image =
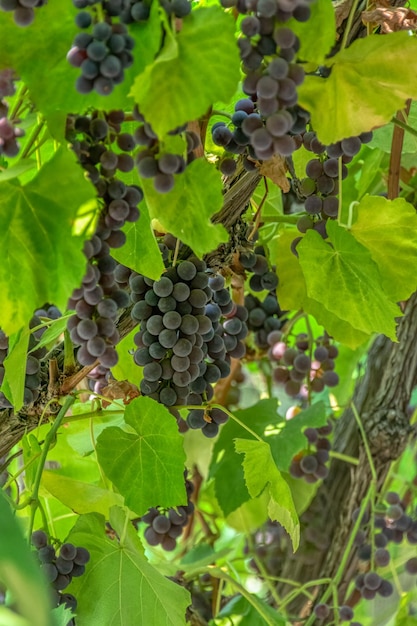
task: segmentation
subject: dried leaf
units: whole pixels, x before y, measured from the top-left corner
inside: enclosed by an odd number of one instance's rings
[[[122,399],[125,405],[129,404],[132,400],[140,395],[140,393],[136,385],[133,384],[126,380],[122,381],[115,381],[110,382],[102,391],[102,395],[109,399],[109,402],[103,401],[103,406],[108,406],[113,400],[118,399]]]
[[[375,27],[380,26],[383,33],[390,33],[402,30],[413,30],[417,29],[417,13],[409,8],[399,7],[393,9],[380,6],[368,11],[362,12],[362,19],[364,23],[370,23]]]
[[[285,194],[290,190],[290,183],[286,175],[287,167],[284,158],[279,155],[274,155],[271,159],[263,162],[259,167],[259,173],[263,176],[267,177],[280,187]]]

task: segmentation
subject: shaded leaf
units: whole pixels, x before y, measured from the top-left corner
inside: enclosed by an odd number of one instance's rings
[[[149,398],[139,397],[132,401],[125,409],[125,423],[132,428],[126,429],[111,426],[105,429],[97,439],[97,453],[99,462],[108,478],[112,481],[124,498],[127,505],[140,516],[153,506],[173,507],[187,503],[183,476],[185,459],[182,443],[182,437],[178,431],[175,419],[164,406]]]
[[[417,53],[417,40],[405,31],[384,36],[372,35],[362,39],[355,40],[350,46],[325,62],[332,67],[330,76],[325,79],[315,76],[307,76],[305,82],[299,88],[299,103],[310,112],[313,127],[324,144],[328,144],[344,138],[356,135],[387,123],[397,111],[402,108],[408,98],[417,99],[417,85],[415,79],[415,60]]]
[[[330,52],[336,40],[336,29],[334,5],[330,0],[317,0],[308,5],[311,10],[310,18],[304,22],[300,22],[293,18],[286,24],[299,38],[301,45],[300,47],[299,56],[304,61],[321,65]]]
[[[23,405],[26,370],[27,350],[29,341],[30,331],[29,327],[20,329],[17,333],[12,334],[9,339],[9,347],[7,356],[4,361],[5,372],[1,390],[13,406],[15,411],[18,411]]]

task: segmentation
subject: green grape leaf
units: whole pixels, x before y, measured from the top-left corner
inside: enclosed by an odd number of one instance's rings
[[[1,390],[17,412],[23,406],[26,369],[27,352],[30,333],[30,328],[27,326],[9,336],[9,347],[7,356],[4,361],[5,372]]]
[[[305,82],[299,88],[299,104],[310,112],[313,127],[324,144],[328,144],[369,130],[387,123],[398,110],[404,107],[405,102],[408,98],[417,99],[417,84],[415,80],[415,59],[417,55],[417,40],[404,31],[389,34],[382,37],[374,35],[354,41],[348,48],[341,51],[325,63],[332,67],[330,76],[325,79],[315,76],[307,76]]]
[[[157,281],[165,269],[162,259],[160,251],[151,226],[151,222],[148,209],[144,201],[142,201],[139,208],[141,213],[138,221],[134,223],[127,223],[123,229],[126,235],[126,242],[122,247],[112,250],[112,256],[120,263],[125,265],[135,271]]]
[[[138,104],[141,112],[157,134],[161,137],[171,130],[203,115],[215,101],[228,101],[235,93],[240,77],[240,62],[234,34],[235,24],[232,16],[227,14],[218,6],[196,9],[183,21],[182,28],[176,38],[176,48],[168,38],[168,50],[164,50],[144,72],[136,78],[130,94]]]
[[[65,58],[78,31],[73,19],[77,13],[75,7],[64,0],[59,0],[42,6],[42,11],[37,11],[35,20],[30,29],[30,38],[25,28],[19,28],[14,24],[12,14],[2,14],[0,25],[0,39],[2,43],[2,53],[0,61],[0,67],[13,67],[29,89],[31,97],[37,109],[48,118],[50,114],[55,136],[58,128],[56,124],[56,110],[68,112],[83,112],[90,107],[100,109],[125,108],[127,97],[135,76],[143,71],[148,63],[152,62],[160,46],[162,34],[158,3],[152,3],[150,18],[143,23],[129,25],[129,34],[135,38],[134,57],[134,64],[125,71],[125,79],[110,95],[100,96],[94,91],[89,94],[81,96],[75,89],[75,83],[81,71],[71,66]],[[66,129],[62,125],[62,138]],[[36,51],[36,62],[34,62],[34,51]]]
[[[376,129],[373,134],[372,144],[372,148],[377,148],[386,153],[390,154],[392,149],[392,139],[395,126],[392,122],[388,124]],[[404,132],[403,143],[401,151],[402,155],[409,154],[414,156],[417,152],[417,136],[408,132]],[[407,116],[407,125],[414,129],[417,127],[417,102],[411,102],[410,110]]]
[[[68,319],[74,315],[74,312],[71,312],[56,319],[51,321],[46,328],[41,337],[39,341],[33,348],[29,353],[37,350],[54,342],[63,334],[67,327]]]
[[[6,500],[5,496],[1,490],[0,495],[0,579],[12,593],[21,614],[28,619],[32,626],[53,626],[49,605],[49,596],[46,583],[40,574],[38,566],[23,536],[18,520]]]
[[[302,450],[306,449],[307,444],[307,440],[303,432],[306,427],[320,427],[327,424],[326,408],[323,402],[317,402],[299,413],[289,420],[282,418],[281,422],[278,426],[279,430],[277,434],[269,436],[267,440],[270,446],[272,455],[277,468],[281,471],[288,471],[293,457]]]
[[[67,626],[68,624],[74,616],[71,609],[67,608],[65,604],[61,604],[60,606],[56,607],[52,610],[52,615],[54,626]]]
[[[149,398],[139,397],[132,401],[125,409],[125,422],[131,428],[107,427],[97,439],[97,453],[99,462],[106,475],[114,484],[125,499],[126,505],[140,516],[153,506],[173,507],[186,504],[187,500],[183,477],[185,458],[182,443],[182,437],[179,432],[174,418],[164,406]]]
[[[380,196],[365,196],[356,207],[357,218],[352,225],[351,232],[355,239],[369,250],[380,271],[382,287],[390,299],[394,301],[406,300],[416,290],[417,284],[417,216],[414,207],[402,198],[390,200]]]
[[[123,506],[123,499],[121,495],[88,483],[65,476],[57,472],[49,471],[44,471],[42,475],[41,486],[66,506],[79,514],[84,514],[94,512],[100,513],[108,518],[110,508],[116,505]]]
[[[67,539],[78,546],[85,546],[90,552],[91,558],[82,577],[74,578],[68,591],[77,597],[79,610],[77,617],[77,626],[90,626],[94,624],[127,624],[145,624],[163,626],[184,626],[186,609],[191,603],[190,593],[183,587],[179,586],[157,571],[145,558],[141,544],[135,530],[131,524],[125,524],[125,514],[119,507],[112,507],[110,515],[110,524],[122,541],[109,539],[105,533],[105,518],[96,514],[89,514],[80,517]]]
[[[112,374],[114,378],[121,381],[126,380],[138,386],[143,377],[143,369],[135,364],[133,357],[133,353],[137,348],[134,342],[134,337],[138,331],[138,327],[136,327],[117,344],[116,348],[119,358],[119,360],[116,366],[112,368]]]
[[[23,453],[23,457],[25,468],[25,485],[28,490],[32,489],[35,479],[40,459],[42,449],[37,439],[34,434],[30,433],[22,438],[21,442]]]
[[[327,224],[328,241],[324,241],[316,231],[309,230],[297,247],[300,263],[305,279],[308,296],[325,307],[329,312],[348,323],[363,333],[383,333],[393,340],[396,339],[396,325],[395,318],[401,315],[399,307],[389,300],[381,286],[381,277],[377,266],[373,260],[369,251],[348,232],[330,219]]]
[[[2,329],[9,335],[28,324],[36,308],[46,302],[53,302],[60,310],[65,310],[69,295],[81,282],[85,269],[86,261],[82,249],[82,237],[70,237],[73,221],[80,206],[94,197],[94,188],[85,178],[72,153],[63,147],[42,168],[37,176],[24,187],[14,181],[2,183],[2,211],[0,215],[0,288],[2,295]]]
[[[339,316],[332,313],[324,307],[322,303],[307,297],[303,304],[303,308],[306,313],[310,314],[315,318],[317,322],[325,328],[329,335],[352,349],[355,349],[360,346],[369,341],[370,335],[357,329],[348,320],[342,320]]]
[[[299,37],[301,45],[298,55],[303,61],[318,64],[322,64],[335,42],[336,38],[336,24],[334,7],[331,0],[316,0],[308,6],[311,10],[311,14],[309,19],[303,22],[300,22],[293,18],[284,25],[289,28]]]
[[[223,202],[221,178],[214,166],[204,159],[196,159],[186,169],[184,173],[176,176],[174,188],[168,194],[160,194],[155,191],[152,180],[142,178],[141,183],[149,209],[151,217],[157,219],[164,229],[177,237],[191,248],[196,255],[200,256],[214,249],[221,243],[227,241],[228,235],[224,227],[219,224],[215,225],[210,222],[210,217],[221,209]]]
[[[4,170],[0,171],[0,183],[16,178],[29,171],[36,168],[36,161],[33,159],[26,158],[28,159],[22,159],[12,166]]]
[[[209,476],[214,479],[214,487],[215,495],[221,508],[225,515],[229,515],[250,498],[245,482],[240,458],[236,455],[234,447],[234,439],[238,437],[253,437],[234,420],[230,419],[222,428],[214,446]],[[257,435],[263,435],[266,427],[271,424],[276,424],[280,419],[277,413],[277,399],[264,399],[247,409],[236,411],[236,416],[242,424],[247,424]],[[233,480],[229,479],[233,475]]]
[[[236,595],[224,606],[218,614],[218,618],[232,618],[232,616],[238,616],[239,620],[239,626],[286,626],[287,620],[273,608],[264,601],[255,595],[251,595],[251,602],[246,598],[240,595]]]
[[[266,489],[269,494],[268,514],[271,520],[276,520],[287,530],[292,542],[294,551],[298,548],[300,537],[300,526],[291,493],[287,483],[276,466],[268,443],[262,441],[243,439],[235,439],[235,452],[244,454],[243,468],[246,486],[252,498],[258,497]]]

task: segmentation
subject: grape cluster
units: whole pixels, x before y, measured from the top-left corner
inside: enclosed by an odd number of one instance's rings
[[[82,94],[87,94],[94,90],[100,95],[107,95],[111,93],[116,85],[121,83],[124,79],[124,70],[130,67],[133,63],[132,51],[136,42],[128,33],[126,26],[122,24],[104,21],[99,21],[93,25],[93,19],[90,12],[83,10],[76,15],[76,25],[82,29],[91,29],[91,32],[82,32],[77,34],[73,42],[72,47],[68,53],[67,59],[72,66],[80,68],[82,74],[77,78],[75,86],[78,92]],[[73,0],[74,5],[78,8],[86,8],[91,3],[87,0]]]
[[[257,562],[260,562],[268,576],[278,576],[285,558],[286,553],[288,546],[288,535],[283,527],[278,522],[269,520],[265,524],[252,535],[252,543],[256,558],[252,557],[248,564],[250,568],[258,574],[261,574],[260,568]],[[250,547],[247,543],[243,551],[247,554],[250,553]]]
[[[303,198],[306,215],[302,215],[297,222],[297,227],[300,233],[304,234],[311,229],[316,230],[323,238],[327,238],[326,225],[327,219],[337,219],[339,208],[339,179],[344,180],[348,174],[347,164],[351,162],[353,157],[358,153],[363,143],[368,143],[372,138],[372,132],[366,132],[358,136],[347,138],[326,146],[319,141],[316,134],[312,129],[302,135],[302,141],[305,148],[315,154],[315,158],[311,159],[306,166],[306,177],[299,182],[298,189],[298,195]],[[302,237],[298,236],[292,243],[291,249],[297,256],[296,247]]]
[[[237,40],[245,76],[242,87],[244,92],[248,97],[237,102],[229,125],[224,122],[216,122],[212,128],[212,139],[215,144],[224,148],[230,154],[244,154],[243,165],[248,171],[255,168],[254,161],[271,159],[274,155],[289,156],[302,144],[298,134],[305,131],[309,115],[297,105],[297,87],[303,83],[305,74],[302,66],[295,61],[300,45],[299,39],[291,29],[282,24],[292,17],[299,21],[306,21],[310,16],[309,3],[304,1],[284,4],[273,0],[222,0],[224,7],[236,7],[237,11],[245,16],[240,25],[242,36]],[[228,157],[219,164],[223,174],[232,175],[236,165],[233,158]]]
[[[412,516],[406,513],[406,504],[401,500],[399,493],[389,492],[385,495],[386,504],[374,513],[373,528],[379,531],[371,534],[370,514],[366,511],[361,520],[361,527],[355,537],[354,544],[357,548],[357,552],[359,559],[365,562],[370,562],[373,554],[373,562],[376,567],[386,567],[390,562],[391,556],[389,550],[389,543],[401,544],[405,538],[412,545],[417,545],[417,509]],[[386,597],[393,593],[392,584],[373,570],[366,573],[361,573],[356,577],[355,585],[364,599],[372,600],[377,594]],[[417,574],[417,559],[412,557],[405,564],[405,571],[412,575]],[[360,510],[356,510],[353,514],[354,522],[359,515]]]
[[[165,551],[171,551],[175,549],[176,545],[176,541],[181,535],[188,521],[194,510],[194,505],[191,499],[194,488],[193,484],[190,480],[186,480],[185,485],[187,496],[187,504],[184,506],[179,506],[175,508],[163,509],[160,507],[153,507],[139,520],[147,524],[144,534],[145,540],[152,546],[160,545]]]
[[[90,559],[90,555],[87,549],[80,547],[76,547],[70,543],[65,543],[60,547],[59,554],[57,554],[55,548],[48,542],[48,538],[45,532],[41,530],[37,530],[32,534],[31,541],[32,545],[36,548],[36,554],[43,574],[51,586],[51,593],[52,603],[54,607],[63,604],[73,612],[75,612],[77,607],[77,599],[71,594],[62,592],[69,586],[73,577],[79,577],[84,574],[86,566]],[[73,619],[68,626],[75,623]]]
[[[291,463],[289,470],[290,474],[295,478],[302,478],[309,483],[313,483],[326,478],[329,472],[329,468],[326,464],[330,457],[329,452],[331,449],[331,443],[328,437],[332,431],[332,424],[329,420],[326,426],[318,428],[305,428],[304,433],[308,442],[308,450],[294,457]]]
[[[143,146],[136,156],[136,164],[139,175],[143,178],[149,178],[153,179],[154,188],[159,193],[168,193],[173,188],[175,181],[174,175],[184,172],[185,168],[194,158],[194,151],[200,144],[200,138],[195,132],[186,130],[186,126],[180,127],[169,133],[172,135],[183,135],[185,142],[187,155],[175,154],[167,152],[162,150],[158,137],[137,108],[136,106],[133,113],[135,118],[140,124],[135,133],[135,139],[138,145]]]
[[[8,105],[4,98],[9,96],[13,96],[15,92],[15,87],[14,83],[16,79],[15,72],[11,69],[5,69],[0,71],[0,155],[11,158],[17,155],[20,147],[17,138],[24,136],[24,131],[14,125],[15,120],[11,120],[7,118],[8,112]]]
[[[49,306],[48,310],[42,309],[36,311],[29,324],[30,329],[36,329],[30,333],[28,349],[29,353],[26,360],[24,396],[24,406],[29,406],[38,399],[41,385],[41,359],[46,356],[47,351],[45,347],[37,348],[40,339],[46,329],[45,327],[36,328],[43,325],[40,316],[50,319],[55,319],[61,315],[60,311],[54,306]],[[2,384],[5,374],[4,361],[8,355],[9,345],[9,340],[3,331],[0,330],[0,385]],[[0,409],[12,408],[12,404],[7,399],[4,394],[0,391]]]
[[[346,605],[342,605],[338,607],[333,607],[323,602],[316,605],[313,610],[314,614],[318,619],[322,620],[326,619],[330,617],[331,613],[338,615],[338,622],[350,622],[350,626],[362,626],[359,622],[355,621],[356,622],[351,621],[354,616],[354,611],[350,606]]]
[[[327,334],[319,337],[315,340],[316,348],[306,333],[301,333],[296,336],[294,342],[290,345],[286,336],[280,331],[273,331],[268,336],[267,340],[270,347],[268,353],[271,360],[277,362],[278,366],[273,373],[274,381],[283,386],[288,396],[294,397],[299,394],[303,386],[312,392],[321,392],[326,387],[335,387],[340,379],[334,370],[335,364],[334,360],[338,354],[338,350]]]
[[[47,0],[0,0],[0,10],[6,12],[13,12],[13,17],[17,26],[24,27],[29,26],[34,21],[35,15],[35,9],[40,7],[46,4]]]
[[[246,295],[244,303],[248,313],[248,319],[247,323],[248,327],[254,334],[254,339],[255,343],[259,349],[264,350],[268,348],[267,336],[270,332],[281,328],[285,320],[282,319],[283,315],[278,303],[275,291],[278,285],[278,278],[275,270],[275,266],[270,267],[266,258],[263,246],[257,246],[254,251],[240,252],[239,257],[239,262],[246,272],[250,273],[249,286],[252,291],[259,292],[266,290],[270,292],[262,300],[251,294]]]
[[[95,233],[91,239],[85,242],[84,251],[87,261],[87,268],[81,286],[74,290],[68,304],[68,308],[75,309],[75,315],[68,320],[68,327],[73,343],[80,346],[76,357],[82,366],[92,365],[98,359],[99,363],[106,368],[114,367],[118,359],[114,346],[119,342],[119,334],[115,324],[119,310],[127,307],[131,303],[127,292],[118,286],[114,274],[117,264],[110,253],[111,248],[117,248],[125,244],[126,236],[122,229],[126,221],[135,222],[140,216],[138,205],[144,196],[141,189],[135,185],[127,185],[116,176],[117,170],[124,172],[132,170],[133,160],[129,153],[135,144],[133,136],[120,130],[124,117],[123,111],[111,111],[105,118],[81,116],[74,118],[72,126],[68,134],[81,165],[96,188],[102,207]],[[108,146],[115,142],[121,152],[116,152],[115,148]],[[84,136],[82,140],[77,139],[79,132]]]
[[[230,374],[230,357],[241,358],[245,353],[245,347],[242,341],[247,333],[247,313],[245,308],[233,303],[223,277],[219,274],[208,274],[205,262],[191,256],[174,267],[169,267],[159,280],[155,281],[134,272],[130,274],[129,282],[133,304],[132,318],[140,324],[140,329],[134,339],[137,349],[134,355],[134,362],[144,370],[140,387],[141,393],[154,399],[168,407],[179,405],[201,405],[213,397],[213,384]],[[205,435],[211,437],[216,435],[220,424],[227,420],[226,414],[215,409],[194,409],[186,420],[190,428],[202,428]]]

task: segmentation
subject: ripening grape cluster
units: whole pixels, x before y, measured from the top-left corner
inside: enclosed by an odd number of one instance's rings
[[[303,0],[290,3],[283,0],[221,0],[224,8],[235,7],[238,12],[245,15],[240,24],[242,36],[238,40],[239,49],[245,75],[242,88],[248,97],[237,102],[230,123],[218,122],[212,126],[212,139],[215,144],[224,148],[228,153],[244,155],[243,164],[248,171],[254,168],[254,161],[271,159],[274,155],[289,156],[301,145],[299,134],[305,131],[309,115],[297,105],[297,87],[303,83],[305,74],[302,66],[296,62],[296,55],[300,46],[300,41],[294,32],[284,24],[292,17],[304,23],[310,16],[309,2]],[[230,156],[220,162],[221,172],[228,176],[233,174],[236,165]]]
[[[168,407],[183,405],[202,405],[213,398],[213,384],[230,374],[230,358],[242,358],[245,353],[244,339],[247,333],[247,312],[245,308],[232,302],[229,291],[226,287],[223,275],[208,273],[205,262],[193,256],[167,269],[160,279],[155,281],[125,268],[126,275],[131,291],[131,299],[134,304],[131,314],[133,319],[141,325],[134,339],[137,349],[134,355],[134,362],[143,369],[143,378],[140,385],[141,393],[152,398]],[[206,436],[213,437],[218,433],[219,425],[227,420],[226,413],[213,409],[192,409],[186,422],[190,428],[201,429]],[[118,272],[120,280],[123,267]]]
[[[360,622],[355,621],[351,621],[354,617],[354,611],[350,606],[346,605],[342,605],[338,607],[333,607],[326,603],[318,603],[314,608],[314,615],[320,620],[328,619],[331,615],[336,616],[337,614],[337,623],[342,622],[349,622],[350,626],[362,626]]]
[[[185,141],[186,157],[181,154],[173,154],[162,149],[160,141],[150,125],[135,106],[133,113],[134,117],[140,124],[136,130],[134,136],[137,144],[144,147],[137,154],[135,159],[139,175],[143,178],[148,178],[153,179],[154,188],[159,193],[168,193],[173,187],[175,182],[174,175],[183,173],[185,168],[194,158],[194,151],[200,144],[200,138],[195,132],[186,130],[186,125],[173,130],[168,135],[182,135]]]
[[[372,132],[365,132],[358,136],[350,137],[326,146],[319,141],[315,132],[310,130],[303,134],[302,141],[305,148],[315,154],[315,158],[311,159],[306,166],[306,177],[300,181],[299,193],[304,199],[304,207],[307,214],[300,217],[297,223],[298,230],[303,234],[311,229],[316,229],[323,238],[327,238],[326,225],[327,219],[337,219],[339,207],[339,179],[344,180],[348,174],[347,165],[359,151],[363,143],[368,143],[372,138]],[[292,243],[292,250],[296,255],[296,246],[303,237],[297,237]]]
[[[175,549],[176,545],[176,541],[181,535],[188,522],[189,518],[192,514],[194,510],[194,505],[191,499],[194,488],[193,484],[190,480],[186,480],[185,485],[187,496],[187,505],[173,508],[165,509],[158,507],[153,507],[144,515],[139,520],[147,524],[144,533],[145,540],[152,546],[160,545],[165,551],[171,551]]]
[[[288,396],[295,397],[304,389],[314,392],[321,392],[326,387],[334,387],[339,383],[339,377],[334,370],[335,364],[335,359],[338,355],[338,350],[327,334],[319,337],[313,341],[306,333],[299,333],[290,344],[289,339],[280,331],[273,331],[268,336],[267,340],[270,347],[268,353],[271,360],[277,363],[278,367],[274,369],[273,374],[275,382],[283,386]]]
[[[77,547],[70,543],[64,543],[60,548],[58,554],[52,544],[48,542],[48,538],[45,532],[41,530],[37,530],[32,534],[31,541],[32,545],[36,548],[36,555],[45,578],[50,584],[50,593],[52,601],[52,605],[56,607],[63,604],[75,613],[77,606],[77,599],[71,594],[62,592],[70,585],[72,578],[82,576],[90,559],[90,555],[87,549],[81,547]],[[68,624],[68,626],[76,623],[72,619]]]
[[[406,511],[406,506],[397,492],[388,492],[385,497],[386,503],[382,510],[376,510],[372,526],[377,532],[371,534],[370,514],[366,511],[361,520],[361,527],[355,537],[354,544],[357,548],[357,555],[361,561],[370,562],[373,554],[373,561],[376,568],[385,567],[389,565],[391,558],[389,547],[389,543],[401,544],[405,538],[410,545],[417,545],[417,509],[410,516]],[[361,573],[356,577],[355,585],[364,599],[371,600],[378,594],[386,598],[393,593],[393,585],[374,570],[366,573]],[[417,575],[417,558],[413,557],[407,560],[405,564],[405,571],[411,575]],[[352,518],[356,520],[359,514],[359,510],[355,510]]]
[[[263,526],[253,533],[252,540],[253,547],[255,554],[248,562],[249,567],[259,575],[261,574],[258,562],[262,564],[264,570],[270,576],[279,576],[283,564],[285,560],[288,546],[288,535],[282,525],[275,521],[268,520]],[[250,545],[246,544],[244,550],[245,555],[250,553]]]
[[[248,313],[248,318],[247,323],[249,330],[254,333],[254,339],[255,343],[259,349],[264,350],[268,348],[267,336],[273,331],[279,330],[282,326],[285,320],[282,319],[283,315],[278,303],[275,291],[278,285],[278,278],[275,270],[275,266],[270,267],[266,258],[263,246],[257,246],[254,251],[245,252],[241,252],[239,256],[239,262],[246,271],[251,274],[249,281],[249,286],[252,291],[259,292],[266,290],[270,292],[262,300],[251,294],[246,295],[244,303]]]
[[[7,118],[9,108],[7,103],[4,98],[15,95],[15,83],[16,77],[13,69],[4,69],[0,71],[0,155],[11,158],[17,155],[20,147],[17,138],[24,136],[24,131],[14,125],[14,121]]]
[[[329,468],[326,464],[330,457],[331,443],[328,438],[332,431],[332,424],[329,420],[325,426],[318,428],[309,427],[304,430],[304,434],[308,442],[308,449],[294,457],[291,463],[289,470],[290,474],[295,478],[302,478],[309,483],[314,483],[327,477],[329,472]]]
[[[92,365],[98,359],[99,363],[106,368],[114,366],[118,359],[114,346],[119,342],[119,333],[116,326],[119,310],[127,307],[130,303],[129,295],[117,285],[114,274],[117,264],[110,253],[111,249],[121,247],[125,242],[126,234],[121,230],[125,223],[136,221],[140,215],[138,206],[144,195],[137,185],[127,185],[117,177],[117,170],[124,172],[130,171],[134,166],[133,159],[129,153],[135,144],[133,136],[120,130],[124,117],[123,111],[110,111],[105,118],[81,116],[75,117],[66,137],[72,141],[71,145],[87,175],[96,188],[102,207],[95,233],[91,239],[85,242],[84,251],[87,261],[87,268],[81,286],[74,290],[68,304],[68,308],[75,309],[75,315],[68,320],[68,327],[73,343],[79,346],[77,358],[81,365]],[[78,139],[78,134],[82,134],[82,139]]]
[[[30,329],[37,329],[32,331],[29,338],[28,353],[26,360],[24,391],[24,396],[23,400],[24,406],[29,406],[38,399],[40,393],[41,383],[41,359],[47,355],[47,349],[43,347],[38,348],[37,346],[46,328],[42,327],[42,320],[39,318],[56,319],[61,316],[60,312],[53,304],[47,307],[37,310],[30,321],[29,326]],[[5,374],[4,361],[8,355],[9,347],[9,340],[3,331],[0,330],[0,385],[2,384]],[[12,408],[12,404],[7,399],[4,394],[0,391],[0,409]]]
[[[35,9],[40,7],[46,4],[47,0],[0,0],[0,11],[9,12],[13,12],[13,17],[17,26],[24,27],[29,26],[34,21],[35,15]]]

